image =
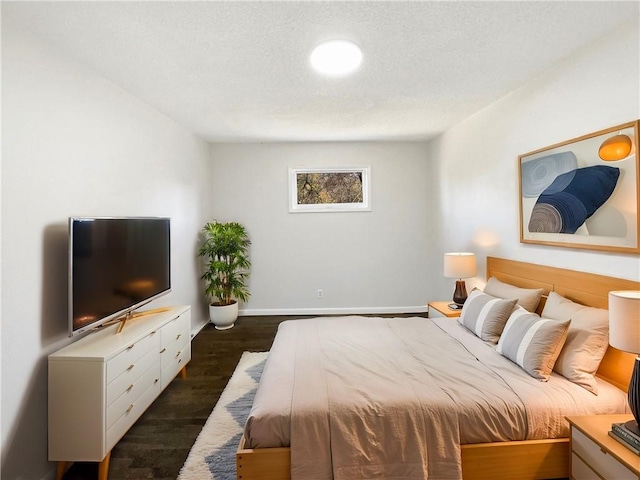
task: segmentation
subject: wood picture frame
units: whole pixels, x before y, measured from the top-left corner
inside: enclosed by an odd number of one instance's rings
[[[520,220],[520,242],[524,243],[634,254],[640,253],[640,230],[639,203],[640,167],[638,159],[640,120],[608,128],[518,156]]]

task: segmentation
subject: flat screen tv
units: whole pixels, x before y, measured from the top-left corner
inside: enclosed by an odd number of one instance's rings
[[[70,217],[69,225],[69,335],[73,336],[90,330],[110,321],[125,317],[139,307],[171,291],[170,238],[170,218],[132,217],[115,218],[93,217]]]

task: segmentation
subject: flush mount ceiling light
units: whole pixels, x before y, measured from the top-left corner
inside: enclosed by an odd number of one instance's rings
[[[359,46],[350,41],[342,40],[332,40],[320,44],[315,47],[311,54],[310,60],[313,67],[318,72],[326,75],[335,76],[346,75],[356,70],[362,62],[362,52]]]

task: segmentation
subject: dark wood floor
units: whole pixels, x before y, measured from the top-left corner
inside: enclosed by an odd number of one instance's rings
[[[283,320],[310,317],[274,316],[240,317],[232,329],[218,332],[210,323],[192,340],[192,359],[187,368],[187,378],[183,379],[179,376],[168,386],[112,451],[108,480],[140,480],[144,479],[175,480],[191,448],[227,383],[244,351],[269,351],[278,326]],[[97,463],[75,463],[64,476],[64,480],[97,480]],[[382,315],[387,316],[426,316],[426,314]]]

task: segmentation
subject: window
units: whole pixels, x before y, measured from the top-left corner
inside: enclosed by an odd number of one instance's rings
[[[289,168],[289,174],[290,212],[339,212],[370,211],[370,167],[346,168]]]

